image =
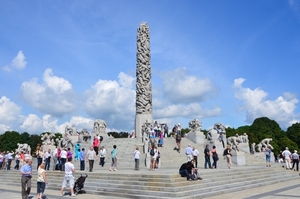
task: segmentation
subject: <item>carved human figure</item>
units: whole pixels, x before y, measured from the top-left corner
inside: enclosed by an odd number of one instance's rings
[[[261,141],[262,147],[264,147],[266,149],[268,147],[269,147],[273,150],[272,144],[271,146],[270,143],[272,140],[272,138],[266,138]]]
[[[201,121],[197,120],[199,119],[195,119],[189,122],[189,128],[192,129],[190,130],[194,132],[201,131],[202,125]]]
[[[244,134],[240,136],[241,141],[244,143],[248,143],[249,142],[247,133],[244,133]]]
[[[232,150],[239,151],[238,146],[238,145],[241,141],[238,135],[234,136],[232,136],[227,138],[227,144],[228,144],[230,145]]]
[[[256,147],[258,151],[258,152],[262,152],[262,146],[261,142],[257,144]]]

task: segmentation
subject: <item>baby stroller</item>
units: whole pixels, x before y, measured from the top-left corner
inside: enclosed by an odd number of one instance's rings
[[[84,186],[85,181],[88,176],[86,173],[84,177],[81,173],[81,175],[76,181],[74,185],[74,194],[76,194],[76,195],[80,193],[86,193],[86,191],[82,190]]]

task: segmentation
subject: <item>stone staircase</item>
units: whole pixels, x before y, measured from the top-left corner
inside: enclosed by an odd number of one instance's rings
[[[259,166],[253,166],[233,167],[233,169],[222,168],[218,169],[200,169],[201,177],[204,179],[200,181],[187,181],[186,178],[182,178],[178,173],[178,169],[160,169],[153,171],[146,169],[142,169],[139,171],[125,169],[121,169],[116,172],[111,172],[107,170],[99,171],[91,173],[86,173],[89,175],[85,182],[84,189],[87,193],[108,196],[115,198],[139,198],[143,199],[150,198],[204,198],[221,194],[262,186],[299,178],[298,172],[283,169],[278,164],[271,167]],[[4,185],[20,189],[20,172],[15,170],[7,171],[0,170],[0,186]],[[47,171],[48,183],[49,181],[48,189],[55,190],[59,193],[63,178],[63,172],[57,171]],[[35,191],[36,185],[36,171],[34,171],[32,181],[32,190]],[[85,172],[76,171],[75,179]]]

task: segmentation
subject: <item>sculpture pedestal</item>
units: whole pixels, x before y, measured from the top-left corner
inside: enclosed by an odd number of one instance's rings
[[[246,165],[245,153],[243,152],[232,152],[232,162],[238,166],[242,166]]]
[[[152,114],[148,113],[149,114],[137,114],[135,120],[135,134],[136,138],[142,138],[142,126],[147,120],[147,122],[152,124],[153,122],[153,118]]]
[[[189,131],[191,132],[187,133],[186,138],[188,138],[188,139],[193,141],[194,142],[198,144],[204,144],[204,136],[203,132],[199,131]]]
[[[242,150],[243,152],[250,153],[249,143],[239,143],[238,146],[239,150]]]
[[[257,152],[254,154],[257,158],[258,157],[262,159],[266,160],[266,156],[265,152]],[[275,162],[275,159],[274,154],[272,151],[271,154],[270,162]]]

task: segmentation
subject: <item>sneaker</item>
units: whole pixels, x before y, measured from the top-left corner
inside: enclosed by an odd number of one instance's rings
[[[71,197],[76,197],[76,194],[72,194]]]
[[[60,193],[59,196],[63,196],[64,195]]]

